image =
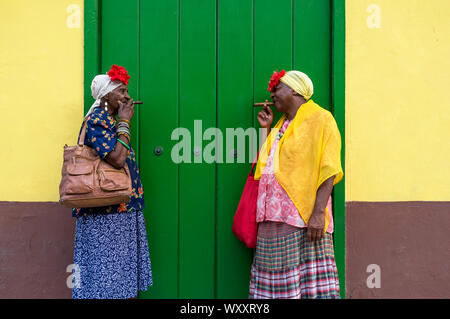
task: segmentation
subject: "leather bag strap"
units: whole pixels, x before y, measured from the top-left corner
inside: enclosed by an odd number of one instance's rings
[[[79,140],[78,138],[78,143],[76,143],[80,146],[83,146],[84,144],[84,143],[87,127],[86,119],[85,121],[84,119],[82,129],[80,133]]]

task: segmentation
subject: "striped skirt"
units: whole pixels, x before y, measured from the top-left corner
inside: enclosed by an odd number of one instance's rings
[[[339,281],[335,261],[332,235],[328,233],[317,243],[312,243],[307,240],[306,234],[307,228],[299,228],[283,223],[266,221],[258,224],[258,231],[256,251],[252,265],[249,292],[249,299],[289,299],[312,298],[339,298]]]

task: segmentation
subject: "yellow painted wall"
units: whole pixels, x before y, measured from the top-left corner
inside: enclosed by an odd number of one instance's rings
[[[450,137],[450,118],[447,83],[450,83],[450,0],[346,0],[347,25],[346,70],[346,201],[450,200],[450,149],[447,144]],[[0,2],[0,18],[3,26],[0,30],[0,106],[3,131],[7,133],[2,143],[0,183],[0,201],[57,201],[63,145],[75,143],[83,113],[83,0],[15,0]]]
[[[75,144],[83,113],[83,0],[13,0],[0,2],[0,91],[0,107],[3,136],[1,143],[0,201],[59,201],[58,190],[62,160],[63,144]]]
[[[346,0],[347,24],[346,45],[346,201],[450,201],[450,97],[450,0]],[[379,8],[380,21],[375,20]]]

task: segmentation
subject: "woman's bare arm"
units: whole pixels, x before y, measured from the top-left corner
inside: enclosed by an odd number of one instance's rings
[[[123,168],[126,162],[126,159],[128,155],[128,150],[123,144],[118,141],[117,140],[115,146],[114,150],[109,153],[105,158],[106,161],[110,164],[117,169]],[[128,138],[121,134],[120,139],[129,146],[129,142]]]
[[[118,141],[117,140],[113,151],[110,152],[105,158],[106,161],[113,166],[118,169],[123,168],[126,162],[126,159],[128,155],[128,150],[123,144]],[[119,101],[119,106],[118,115],[119,119],[124,119],[130,122],[134,114],[134,103],[132,99],[131,99],[125,104]],[[125,135],[121,135],[120,138],[121,141],[130,146],[130,141]]]
[[[325,223],[325,209],[332,191],[335,174],[322,183],[317,191],[315,204],[314,207],[313,212],[308,222],[307,238],[311,241],[317,241],[321,239],[323,235],[324,231]]]

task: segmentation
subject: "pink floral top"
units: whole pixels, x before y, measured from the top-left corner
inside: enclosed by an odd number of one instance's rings
[[[286,119],[273,144],[265,167],[260,179],[258,191],[256,222],[270,221],[281,222],[300,228],[307,227],[294,204],[286,192],[275,177],[273,166],[274,152],[280,140],[290,123],[289,119]],[[331,195],[327,203],[328,213],[330,222],[326,232],[333,233],[333,222],[331,204]]]

